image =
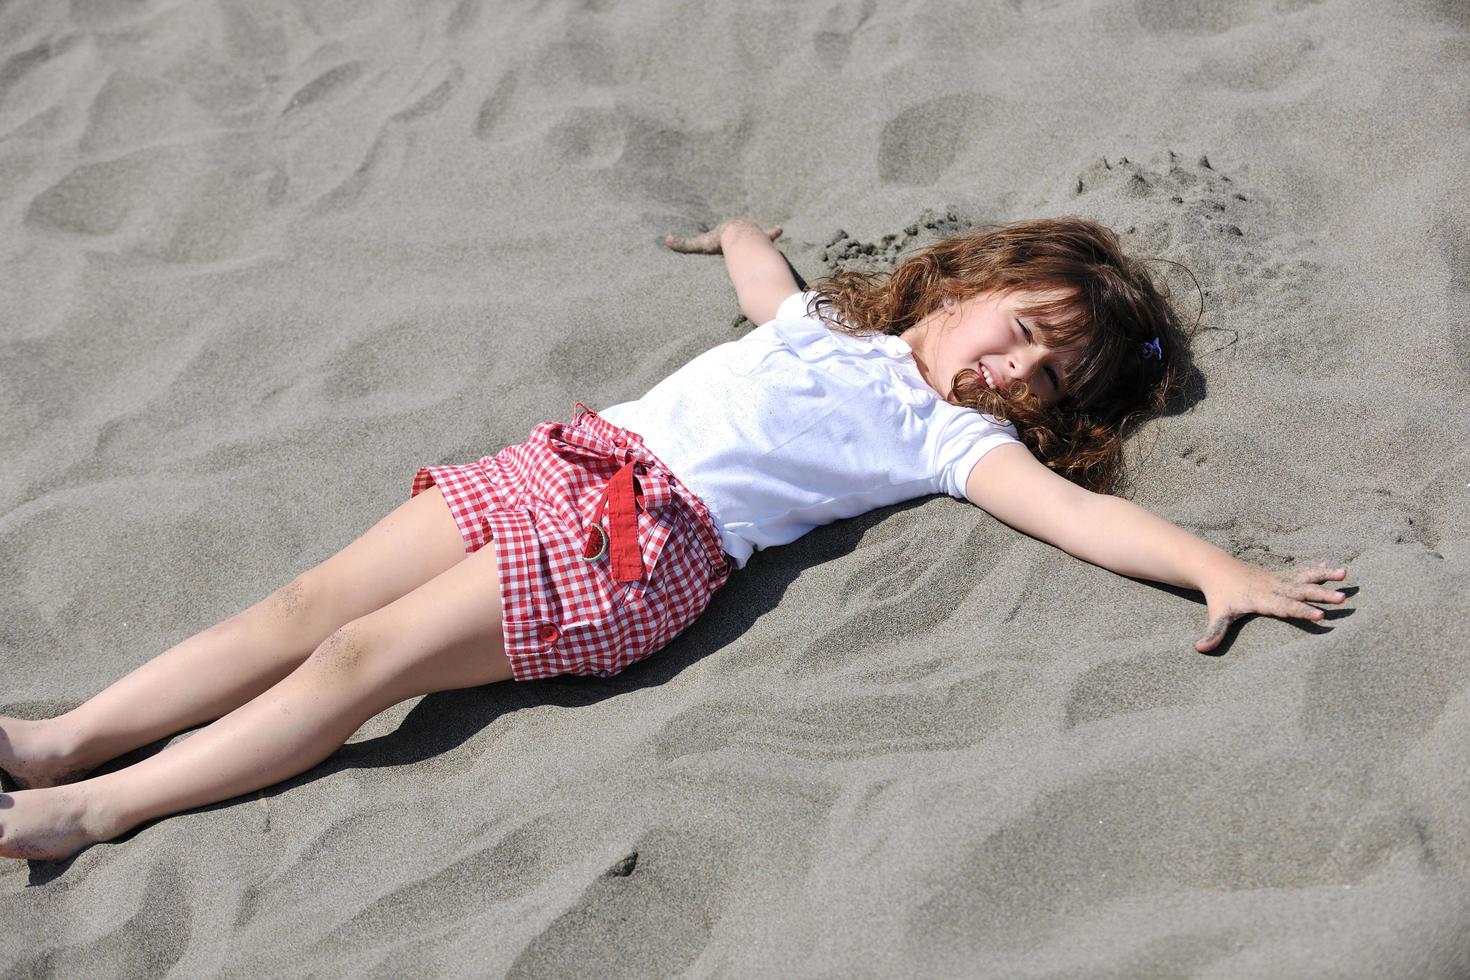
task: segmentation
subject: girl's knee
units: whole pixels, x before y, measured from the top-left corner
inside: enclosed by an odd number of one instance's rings
[[[355,621],[338,628],[319,644],[308,659],[308,663],[335,673],[348,673],[360,669],[364,662],[368,647],[365,633]]]

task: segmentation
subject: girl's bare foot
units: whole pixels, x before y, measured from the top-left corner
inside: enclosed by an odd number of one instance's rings
[[[85,796],[74,787],[64,786],[0,794],[0,857],[34,860],[58,860],[66,858],[90,845],[114,836],[91,811]]]
[[[48,720],[34,721],[0,715],[0,768],[10,775],[22,789],[51,787],[76,781],[87,775],[90,769],[75,765],[57,741]]]

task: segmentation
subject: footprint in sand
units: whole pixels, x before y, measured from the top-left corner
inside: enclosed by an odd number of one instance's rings
[[[1108,660],[1074,674],[1069,689],[1063,725],[1067,729],[1129,713],[1157,710],[1206,700],[1215,681],[1213,673],[1196,658],[1164,657],[1151,653],[1146,656]]]
[[[446,77],[429,91],[406,108],[394,114],[393,120],[407,122],[433,114],[447,104],[453,92],[464,76],[464,70],[456,63],[450,69]]]
[[[294,93],[282,111],[281,116],[291,114],[326,98],[333,93],[350,85],[363,74],[363,65],[359,62],[348,62],[336,66],[317,76]]]
[[[817,57],[824,67],[830,70],[840,69],[847,61],[854,36],[877,10],[877,0],[862,0],[856,3],[841,3],[830,8],[824,17],[824,27],[813,35],[812,42]]]
[[[563,160],[595,169],[611,167],[621,158],[626,144],[624,121],[619,114],[595,108],[575,107],[566,111],[547,133],[546,141],[550,149]]]
[[[482,0],[461,0],[451,13],[446,25],[446,35],[451,37],[458,36],[474,26],[480,17],[482,9]]]
[[[981,128],[988,115],[986,100],[967,94],[941,97],[912,106],[890,119],[880,134],[877,166],[880,179],[885,183],[927,185],[935,183],[969,145],[963,133]],[[968,120],[968,124],[962,131],[953,124],[956,119]]]
[[[125,158],[78,166],[55,184],[32,199],[26,211],[25,221],[28,225],[90,236],[107,236],[119,230],[129,215],[135,201],[146,189],[151,168],[148,163],[136,157]]]
[[[44,41],[11,55],[0,63],[0,106],[3,106],[9,93],[20,84],[30,74],[68,51],[78,43],[78,36],[74,35],[60,39]]]
[[[507,71],[499,80],[490,94],[482,104],[476,119],[474,131],[476,137],[483,140],[488,139],[492,136],[499,122],[509,107],[517,86],[517,77],[515,73]]]

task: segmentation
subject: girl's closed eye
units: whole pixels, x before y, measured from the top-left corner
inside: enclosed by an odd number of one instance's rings
[[[1054,390],[1060,390],[1060,386],[1059,379],[1054,369],[1049,366],[1045,368],[1045,372]],[[1032,333],[1023,322],[1016,318],[1016,322],[1020,328],[1024,337],[1028,343],[1033,343]]]

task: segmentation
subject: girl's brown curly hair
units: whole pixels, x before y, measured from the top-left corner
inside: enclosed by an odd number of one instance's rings
[[[947,296],[958,301],[993,290],[1051,294],[1019,309],[1024,316],[1035,317],[1044,343],[1053,349],[1082,351],[1063,398],[1048,408],[1020,381],[1003,394],[987,387],[973,368],[955,374],[950,401],[1014,423],[1021,439],[1041,462],[1067,479],[1096,492],[1114,492],[1123,479],[1123,439],[1139,421],[1161,413],[1183,381],[1189,343],[1172,306],[1141,263],[1126,256],[1114,231],[1092,221],[1072,216],[1015,222],[944,239],[906,258],[890,275],[845,270],[813,284],[812,314],[825,307],[833,329],[850,334],[899,334],[939,308]]]

